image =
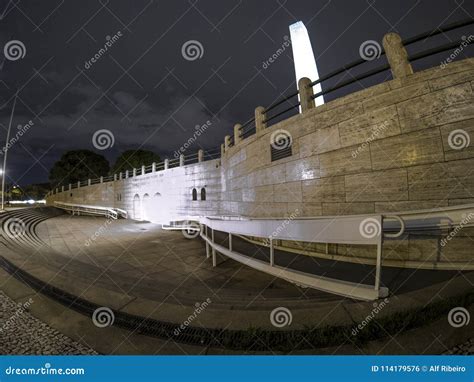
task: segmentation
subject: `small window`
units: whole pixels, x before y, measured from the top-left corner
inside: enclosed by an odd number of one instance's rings
[[[206,200],[206,192],[205,188],[201,188],[201,200],[204,201]]]
[[[192,199],[193,201],[197,201],[197,190],[194,188],[193,187],[192,194]]]

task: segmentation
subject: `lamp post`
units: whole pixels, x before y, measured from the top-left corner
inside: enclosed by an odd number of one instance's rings
[[[9,122],[9,126],[7,132],[7,136],[4,149],[4,157],[3,166],[1,172],[2,178],[1,207],[0,211],[4,211],[4,205],[5,183],[5,175],[7,159],[8,148],[10,137],[11,128],[17,97],[18,92],[14,95],[14,100],[12,109]]]

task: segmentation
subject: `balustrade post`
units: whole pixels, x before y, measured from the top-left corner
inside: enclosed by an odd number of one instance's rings
[[[383,44],[386,56],[390,66],[393,78],[402,78],[414,73],[411,64],[409,63],[407,51],[403,45],[401,37],[396,33],[387,33],[383,38]]]
[[[298,84],[299,97],[300,101],[301,111],[303,113],[315,107],[315,100],[311,97],[314,95],[313,88],[310,84],[311,84],[311,80],[306,77],[302,77],[304,78],[299,79]]]

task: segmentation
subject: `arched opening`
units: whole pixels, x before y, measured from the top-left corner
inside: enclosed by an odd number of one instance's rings
[[[193,187],[192,194],[192,199],[193,201],[197,201],[197,190],[194,188]]]
[[[141,207],[140,198],[138,194],[136,194],[133,199],[133,218],[136,220],[141,220]]]
[[[206,200],[206,190],[205,188],[201,188],[201,200],[204,201]]]
[[[151,205],[150,200],[149,194],[145,193],[142,200],[142,205],[143,209],[142,216],[143,220],[150,220],[150,218],[149,214]]]

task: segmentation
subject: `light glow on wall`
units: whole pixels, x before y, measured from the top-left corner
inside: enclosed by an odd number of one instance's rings
[[[318,80],[319,76],[310,39],[306,28],[303,22],[299,21],[289,26],[292,45],[293,56],[295,68],[296,82],[298,85],[298,80],[304,77],[308,78],[312,81]],[[316,106],[324,104],[324,100],[323,96],[320,96],[315,99]],[[312,88],[315,94],[322,91],[321,85],[317,84]]]

